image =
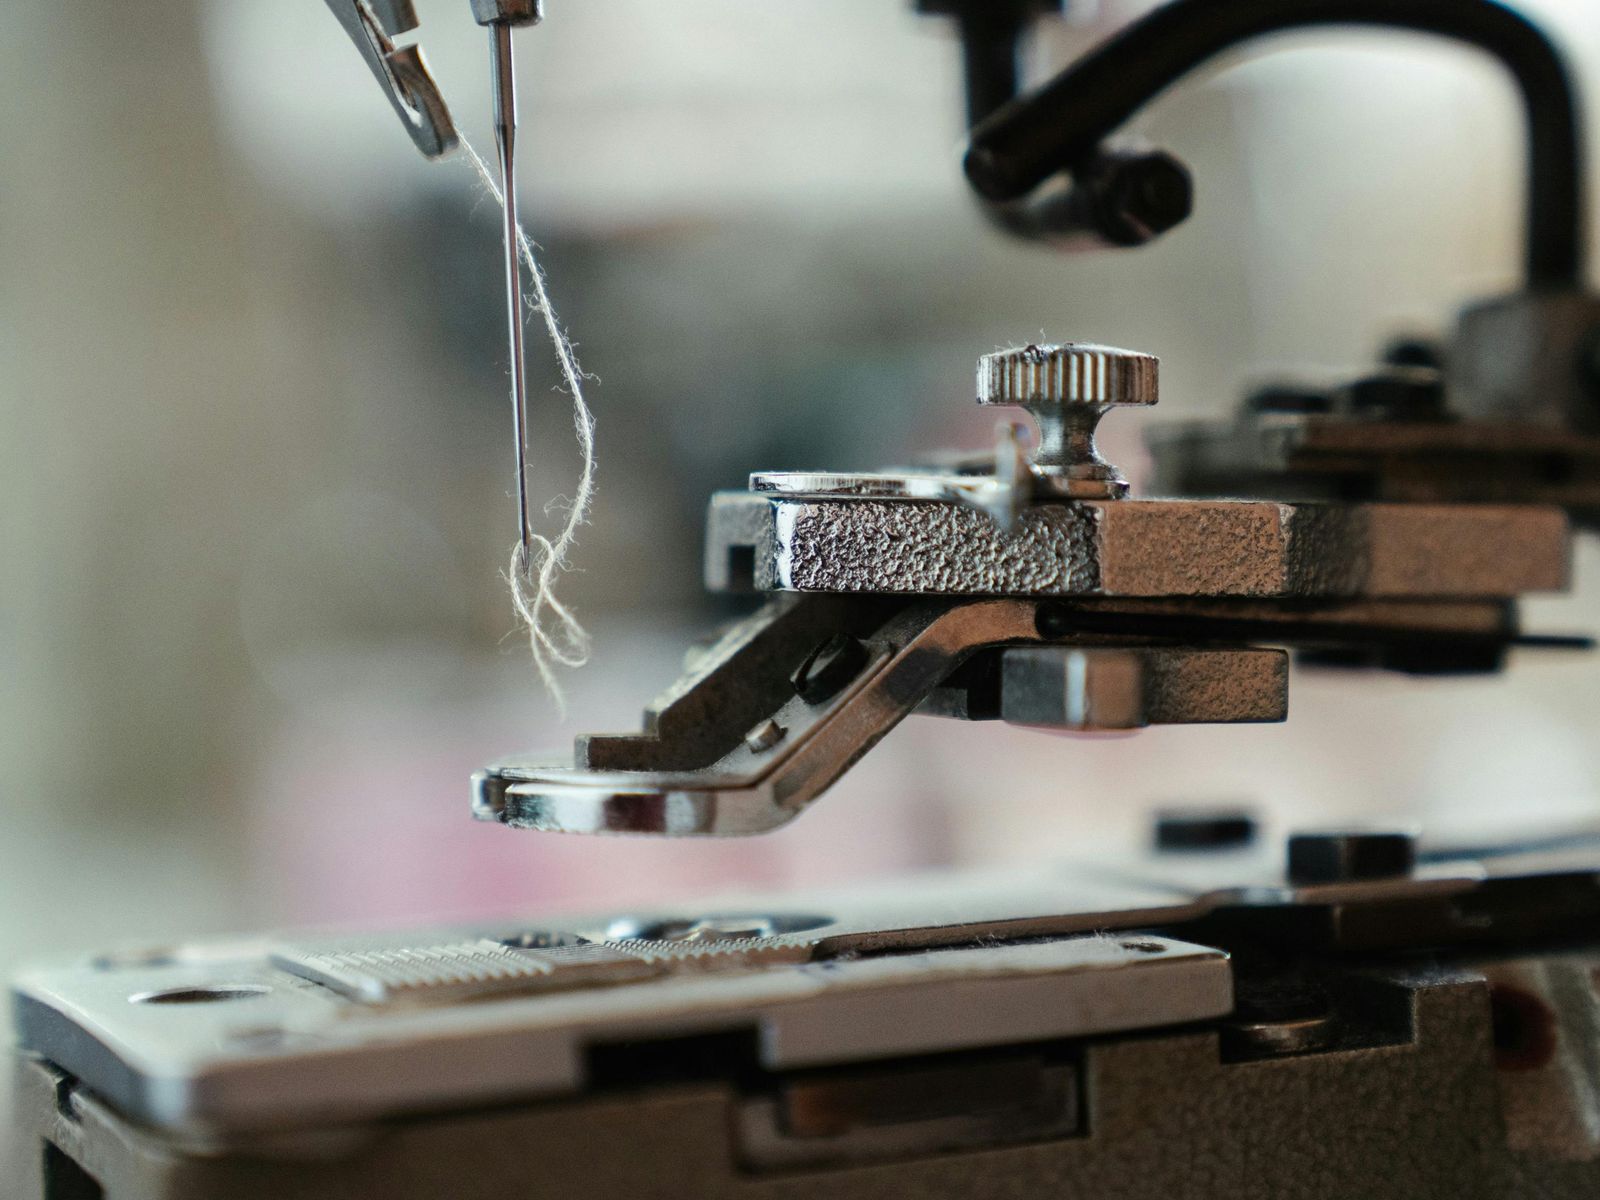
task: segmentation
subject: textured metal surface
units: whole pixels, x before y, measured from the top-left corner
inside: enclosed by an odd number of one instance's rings
[[[483,938],[444,943],[371,948],[311,949],[292,946],[281,948],[271,956],[273,966],[332,989],[349,998],[379,1003],[415,996],[468,995],[519,986],[552,973],[552,963],[530,954],[520,953]]]
[[[1566,587],[1569,569],[1569,528],[1560,510],[1516,506],[1412,505],[1295,505],[1265,501],[1094,501],[1036,507],[1023,513],[1015,533],[1008,536],[980,512],[954,505],[868,500],[811,501],[731,493],[715,497],[708,529],[708,562],[725,562],[741,552],[749,556],[754,586],[766,590],[901,594],[1265,598],[1269,597],[1476,598],[1505,597]],[[727,580],[725,573],[711,572],[708,585]]]
[[[758,563],[757,586],[800,591],[1024,595],[1084,594],[1092,590],[1095,571],[1093,510],[1054,506],[1023,512],[1016,534],[1007,538],[980,512],[954,506],[876,502],[772,502],[774,554],[769,564]],[[771,573],[762,578],[763,564]]]

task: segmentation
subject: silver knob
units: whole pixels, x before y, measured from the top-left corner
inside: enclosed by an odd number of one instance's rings
[[[977,402],[981,405],[1021,406],[1031,412],[1039,425],[1039,442],[1032,459],[1038,475],[1060,496],[1076,499],[1104,499],[1125,497],[1129,486],[1113,465],[1101,458],[1094,444],[1095,430],[1102,416],[1113,407],[1156,404],[1158,396],[1158,359],[1151,355],[1090,343],[1036,344],[994,352],[979,359],[977,375]]]

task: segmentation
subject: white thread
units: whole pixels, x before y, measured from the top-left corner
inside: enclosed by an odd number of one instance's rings
[[[534,305],[541,315],[559,364],[565,387],[572,399],[574,425],[583,463],[574,496],[568,504],[565,524],[554,541],[536,534],[534,562],[526,561],[520,540],[514,547],[507,572],[514,608],[526,628],[536,669],[559,709],[565,713],[564,694],[554,672],[554,665],[576,670],[589,660],[590,636],[573,614],[554,594],[555,583],[561,573],[569,569],[568,554],[592,503],[594,492],[594,420],[583,394],[582,381],[587,378],[578,363],[572,344],[558,322],[548,298],[544,274],[534,254],[534,245],[519,224],[517,233],[520,256],[532,279]],[[503,209],[505,200],[486,162],[464,136],[460,142],[483,185]],[[556,497],[544,507],[547,513],[562,502]],[[546,614],[555,622],[547,626]]]

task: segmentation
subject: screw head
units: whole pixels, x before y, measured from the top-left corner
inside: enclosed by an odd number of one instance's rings
[[[763,753],[777,745],[786,735],[787,730],[775,720],[767,719],[754,726],[745,736],[745,744],[753,753]]]
[[[857,639],[847,634],[836,633],[816,647],[793,675],[792,682],[796,692],[806,703],[814,705],[822,704],[833,697],[858,675],[867,662],[868,654],[866,647]]]
[[[1027,408],[1039,425],[1039,442],[1032,459],[1038,476],[1063,497],[1084,499],[1119,498],[1127,494],[1127,481],[1097,452],[1093,435],[1102,416],[1113,407],[1154,405],[1158,398],[1158,359],[1151,355],[1090,343],[1035,344],[994,352],[979,359],[977,375],[977,402],[981,405],[1007,405]]]

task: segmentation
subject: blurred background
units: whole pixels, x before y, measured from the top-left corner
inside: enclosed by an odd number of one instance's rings
[[[494,757],[594,730],[626,730],[675,674],[689,640],[729,614],[698,586],[706,494],[758,468],[869,468],[943,445],[984,445],[992,419],[970,406],[974,356],[1037,337],[1104,340],[1161,355],[1165,417],[1220,414],[1264,374],[1348,374],[1396,332],[1440,332],[1463,301],[1511,289],[1518,273],[1522,146],[1509,85],[1485,59],[1420,37],[1306,35],[1182,87],[1152,110],[1142,130],[1189,161],[1198,184],[1195,218],[1148,250],[1071,258],[1006,242],[976,215],[958,168],[963,103],[953,31],[898,0],[550,0],[546,24],[519,35],[525,215],[594,388],[601,490],[564,592],[596,637],[593,664],[571,676],[565,722],[539,688],[500,574],[515,533],[496,215],[461,158],[427,164],[414,151],[346,37],[319,1],[172,0],[116,8],[7,0],[0,21],[0,973],[24,958],[262,925],[401,921],[629,903],[750,884],[818,884],[922,866],[1063,857],[1143,838],[1150,804],[1246,802],[1311,823],[1372,814],[1600,817],[1600,671],[1580,655],[1519,656],[1503,679],[1433,681],[1301,671],[1286,726],[1172,729],[1099,740],[912,719],[790,829],[746,843],[596,841],[512,832],[468,819],[468,775]],[[423,44],[466,135],[490,149],[487,42],[460,0],[418,0]],[[578,456],[547,345],[532,341],[538,499],[570,495]],[[1078,2],[1032,48],[1037,76],[1081,52],[1146,5]],[[1600,90],[1600,10],[1586,0],[1523,0],[1564,42],[1590,95]],[[1583,548],[1577,597],[1534,603],[1534,630],[1600,629],[1600,555]],[[1137,469],[1139,416],[1107,422],[1110,456]]]

